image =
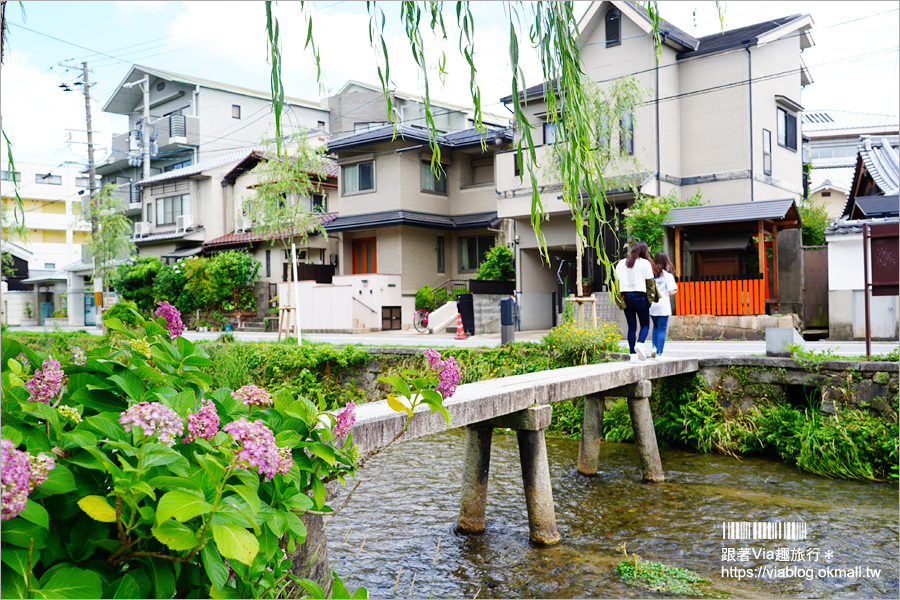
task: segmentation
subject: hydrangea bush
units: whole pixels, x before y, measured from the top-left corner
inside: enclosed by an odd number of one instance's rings
[[[283,597],[318,589],[311,581],[298,579],[287,556],[305,541],[306,531],[299,515],[305,512],[327,513],[325,481],[353,476],[359,454],[352,441],[353,405],[335,416],[307,399],[284,392],[271,395],[261,388],[210,389],[211,378],[201,370],[212,364],[203,350],[181,336],[182,320],[174,307],[162,302],[154,320],[140,322],[141,331],[131,331],[117,319],[105,320],[112,335],[104,345],[64,356],[47,356],[4,337],[2,351],[2,598],[252,598]],[[333,589],[334,597],[351,597],[337,577]],[[366,597],[362,587],[353,596]]]

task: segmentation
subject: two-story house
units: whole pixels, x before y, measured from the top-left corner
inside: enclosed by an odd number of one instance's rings
[[[497,152],[509,148],[511,130],[491,127],[484,133],[472,128],[440,135],[438,141],[441,151],[440,166],[433,169],[427,131],[403,125],[396,130],[389,125],[331,140],[327,148],[335,157],[340,170],[338,181],[340,204],[339,217],[326,225],[326,231],[338,240],[340,273],[363,279],[374,288],[382,288],[376,282],[380,276],[392,276],[390,286],[396,290],[394,313],[388,318],[399,326],[410,325],[414,316],[415,294],[424,285],[435,287],[449,280],[471,279],[488,249],[496,243],[502,219],[497,216],[494,158]],[[371,306],[371,310],[383,316],[377,307]]]

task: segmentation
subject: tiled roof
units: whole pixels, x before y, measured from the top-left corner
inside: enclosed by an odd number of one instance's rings
[[[858,234],[863,233],[863,225],[868,224],[874,224],[897,223],[899,218],[894,217],[879,219],[871,219],[849,220],[842,217],[838,219],[829,227],[825,229],[825,235],[837,235]]]
[[[849,167],[833,167],[813,168],[811,174],[812,192],[828,187],[839,190],[845,193],[849,193],[854,173],[855,167],[851,166]]]
[[[400,140],[416,142],[425,144],[429,142],[428,132],[423,129],[405,126],[397,126],[396,133],[393,125],[387,125],[332,140],[328,144],[328,150],[333,151]],[[498,137],[504,140],[511,140],[513,136],[511,130],[492,127],[488,126],[486,132],[480,132],[476,128],[472,128],[444,134],[438,136],[438,144],[443,147],[454,148],[460,148],[479,144],[483,138],[488,142]]]
[[[885,138],[875,139],[868,137],[863,137],[859,149],[859,153],[867,171],[881,190],[884,195],[896,195],[900,186],[900,156],[898,152],[896,139],[892,141]]]
[[[891,127],[893,131],[900,131],[900,119],[895,116],[881,115],[829,109],[827,110],[808,110],[803,112],[801,116],[801,128],[804,133],[829,130],[868,128],[886,128]]]
[[[204,243],[204,247],[230,245],[239,245],[253,243],[272,239],[252,232],[243,233],[233,232],[217,238],[208,241]],[[320,215],[321,225],[326,226],[338,218],[338,213],[333,212],[329,213],[324,213]],[[286,237],[286,234],[280,237]]]
[[[135,185],[149,185],[165,181],[183,178],[202,173],[205,171],[241,161],[260,149],[258,146],[254,148],[247,148],[217,157],[192,165],[159,174],[140,181],[135,182]]]
[[[855,197],[854,202],[856,209],[851,217],[865,218],[894,217],[900,215],[900,196],[896,195],[889,196],[873,196]]]
[[[665,222],[665,226],[686,226],[708,224],[756,221],[763,219],[775,219],[780,220],[792,216],[799,222],[799,217],[793,199],[761,201],[730,204],[710,205],[687,207],[677,207],[671,209]]]
[[[783,26],[801,17],[800,13],[790,16],[774,19],[744,27],[713,34],[699,38],[699,45],[696,50],[682,53],[677,56],[679,60],[705,54],[722,51],[728,49],[743,46],[747,41],[751,41],[773,30]]]
[[[174,239],[179,239],[205,229],[201,226],[194,229],[186,231],[174,231],[148,235],[140,237],[132,237],[132,242],[136,244],[142,243],[162,241]]]
[[[275,157],[256,150],[248,154],[244,159],[239,162],[227,173],[223,177],[223,181],[233,184],[239,176],[255,168],[260,161],[273,159]],[[326,177],[337,178],[339,172],[339,168],[335,161],[326,157],[322,157],[321,165],[324,169]]]
[[[455,230],[481,228],[495,226],[500,220],[497,216],[496,211],[452,216],[401,210],[379,212],[340,217],[325,227],[329,231],[357,230],[399,225],[408,225],[436,229]]]

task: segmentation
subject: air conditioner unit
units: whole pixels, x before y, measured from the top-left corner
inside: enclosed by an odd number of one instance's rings
[[[184,232],[188,230],[194,228],[193,218],[191,214],[187,214],[185,215],[181,215],[176,217],[176,232]]]
[[[149,234],[150,232],[150,223],[145,221],[139,221],[135,223],[135,227],[134,234],[136,238],[139,238]]]
[[[247,232],[252,229],[252,221],[247,217],[239,217],[236,221],[235,229],[237,233],[243,233]]]

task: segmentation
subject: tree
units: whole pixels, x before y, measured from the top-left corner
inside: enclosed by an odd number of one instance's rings
[[[131,222],[124,214],[121,201],[115,195],[115,184],[106,184],[93,203],[87,203],[82,215],[85,220],[96,218],[98,224],[96,233],[91,232],[85,245],[94,266],[94,279],[103,279],[104,293],[108,296],[110,284],[109,280],[118,261],[128,258],[134,250]]]
[[[310,146],[304,134],[298,134],[289,141],[291,151],[282,155],[280,145],[276,144],[272,152],[252,170],[260,177],[252,196],[244,202],[243,213],[252,220],[253,232],[272,242],[280,241],[286,250],[290,246],[293,278],[292,291],[296,333],[298,345],[302,344],[298,303],[299,293],[297,270],[297,244],[306,245],[311,235],[318,234],[327,235],[319,217],[312,209],[311,195],[321,190],[319,183],[326,178],[325,160],[321,151]]]
[[[829,220],[827,211],[823,204],[814,202],[807,199],[803,199],[798,202],[797,207],[802,225],[802,244],[805,246],[820,246],[825,245],[825,230],[829,224]]]
[[[586,240],[583,229],[576,228],[582,243],[591,243],[603,264],[612,264],[605,255],[602,225],[610,223],[606,213],[605,183],[594,147],[595,133],[591,116],[590,98],[584,87],[584,76],[580,56],[581,41],[573,2],[536,1],[532,3],[512,2],[504,4],[510,25],[509,50],[512,99],[521,98],[524,91],[524,74],[519,63],[519,39],[524,28],[528,30],[528,38],[540,55],[548,120],[567,140],[559,154],[564,194],[576,222],[588,221],[590,233]],[[423,82],[425,118],[432,158],[432,169],[437,171],[441,153],[432,112],[428,71],[437,62],[441,76],[447,63],[445,53],[436,61],[426,57],[422,33],[428,27],[437,37],[447,38],[443,11],[445,2],[400,2],[400,18]],[[512,107],[516,129],[520,135],[515,145],[522,178],[527,171],[532,190],[531,221],[545,259],[549,259],[540,226],[544,216],[537,173],[539,168],[531,126],[521,104],[514,100]],[[483,131],[480,89],[476,81],[475,20],[469,1],[455,2],[455,18],[460,31],[458,47],[469,66],[471,95],[475,113],[475,126]],[[370,42],[378,64],[377,72],[387,103],[387,119],[395,123],[391,94],[395,88],[391,75],[388,48],[384,32],[386,17],[378,2],[366,2],[370,20]],[[281,116],[284,100],[279,22],[272,11],[271,1],[265,1],[271,79],[271,93],[275,115],[277,152],[281,153]],[[639,9],[646,12],[651,22],[657,62],[661,62],[663,37],[658,2],[637,2]],[[321,83],[319,50],[314,37],[313,17],[306,2],[300,6],[306,18],[305,48],[311,49]],[[612,291],[614,281],[612,269],[606,269],[606,280]],[[724,31],[724,8],[717,2],[721,26]],[[524,12],[531,10],[530,23]]]
[[[114,288],[123,299],[133,301],[139,309],[149,312],[156,308],[153,291],[153,284],[163,266],[159,257],[143,257],[133,263],[119,265],[115,272],[111,277],[110,286]]]

